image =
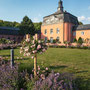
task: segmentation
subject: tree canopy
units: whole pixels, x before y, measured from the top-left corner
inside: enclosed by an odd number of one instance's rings
[[[41,26],[42,22],[38,22],[40,23],[34,23],[35,30],[38,31],[36,30],[41,30]]]
[[[29,34],[33,35],[35,31],[34,25],[31,19],[30,20],[28,16],[25,16],[23,19],[23,20],[20,25],[20,33],[23,34]]]
[[[25,34],[29,34],[33,35],[35,32],[36,31],[41,30],[41,26],[42,22],[37,23],[33,23],[31,19],[27,16],[25,16],[21,22],[22,23],[19,23],[15,21],[13,22],[0,20],[0,26],[5,27],[16,27],[20,28],[20,34],[24,35]]]
[[[0,20],[0,26],[7,27],[19,27],[20,25],[20,23],[13,21],[15,22],[6,21]]]

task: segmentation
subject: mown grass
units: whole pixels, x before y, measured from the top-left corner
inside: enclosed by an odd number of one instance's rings
[[[77,78],[78,83],[80,90],[90,90],[90,50],[79,49],[75,49],[59,48],[49,48],[44,54],[40,55],[38,55],[38,65],[42,66],[40,65],[43,63],[45,67],[49,67],[50,69],[55,71],[56,72],[64,73],[63,72],[73,73]],[[32,71],[33,67],[33,60],[28,57],[24,57],[23,56],[19,54],[19,49],[15,49],[14,52],[15,50],[15,62],[20,63],[20,69],[21,71],[25,69],[26,69],[30,72]],[[0,55],[5,56],[3,57],[8,57],[9,60],[10,58],[10,50],[0,50]],[[17,60],[17,57],[23,57],[23,60],[21,59]]]

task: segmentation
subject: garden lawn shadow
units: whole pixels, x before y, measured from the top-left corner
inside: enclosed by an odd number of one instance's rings
[[[89,71],[85,70],[87,71],[78,71],[75,73],[87,73]]]
[[[86,79],[86,77],[80,77],[76,78],[76,82],[78,88],[79,86],[79,90],[90,90],[90,78]],[[82,83],[81,84],[81,82],[82,82]]]
[[[19,61],[24,60],[28,60],[30,58],[25,58],[21,59],[14,59],[17,61],[18,60]]]
[[[60,69],[67,68],[67,66],[63,65],[59,66],[51,66],[48,68],[53,69]]]

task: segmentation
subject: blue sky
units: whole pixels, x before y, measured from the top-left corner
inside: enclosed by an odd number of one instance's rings
[[[26,15],[30,18],[31,18],[33,22],[38,22],[43,20],[43,17],[51,14],[57,11],[58,3],[59,0],[0,0],[0,20],[10,21],[14,21],[21,22],[23,17]],[[85,24],[90,24],[90,0],[63,0],[64,10],[65,10],[78,17],[80,21],[81,21]]]

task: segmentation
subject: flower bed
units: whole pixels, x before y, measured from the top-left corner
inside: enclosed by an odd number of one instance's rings
[[[15,66],[11,68],[10,66],[10,62],[6,61],[2,61],[4,60],[0,61],[0,89],[3,90],[10,90],[8,89],[15,90],[78,90],[76,84],[75,85],[75,80],[71,74],[65,73],[62,74],[58,73],[54,73],[53,70],[50,74],[48,71],[48,68],[45,68],[45,70],[41,70],[42,72],[38,74],[39,75],[35,78],[33,78],[33,75],[28,73],[26,72],[28,71],[18,72],[18,65],[15,64]],[[39,68],[41,67],[38,67],[39,72],[40,70]]]
[[[81,45],[80,45],[76,43],[73,43],[69,44],[48,44],[47,43],[48,47],[53,48],[66,48],[79,49],[90,49],[90,45],[88,45],[84,43]]]
[[[13,48],[14,49],[22,45],[18,44],[0,44],[0,50],[7,49],[12,49]]]

